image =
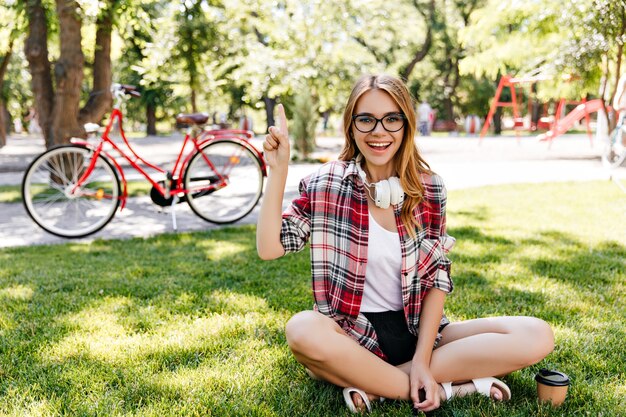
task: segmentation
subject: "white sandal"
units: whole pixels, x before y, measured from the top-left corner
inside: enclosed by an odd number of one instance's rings
[[[361,413],[356,407],[352,398],[352,393],[358,393],[363,400],[366,406],[368,412],[372,411],[371,407],[371,403],[367,395],[363,390],[353,387],[343,388],[343,393],[344,399],[349,410],[354,413]],[[385,400],[385,398],[380,396],[378,402],[383,403]]]
[[[502,401],[510,400],[511,396],[511,392],[509,388],[505,383],[500,380],[493,377],[487,377],[481,378],[472,379],[472,382],[476,388],[476,392],[488,397],[491,398],[491,387],[494,386],[499,389],[502,393]],[[446,400],[448,400],[455,396],[455,394],[452,389],[452,382],[440,383],[444,390],[446,396]]]
[[[371,404],[367,395],[363,390],[353,387],[348,387],[343,389],[343,396],[347,406],[349,410],[353,413],[360,413],[361,411],[357,409],[352,398],[352,393],[357,393],[362,397],[363,401],[366,406],[368,412],[372,412]]]

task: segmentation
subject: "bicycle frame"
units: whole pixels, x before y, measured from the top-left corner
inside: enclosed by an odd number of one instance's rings
[[[82,139],[72,138],[71,143],[87,147],[93,151],[93,156],[88,167],[75,185],[75,189],[80,188],[93,170],[99,155],[104,154],[112,163],[120,175],[123,188],[120,198],[121,202],[120,211],[125,207],[128,194],[127,189],[127,181],[122,167],[110,153],[104,149],[105,144],[109,145],[138,172],[163,196],[167,199],[172,195],[186,194],[191,191],[184,189],[183,180],[184,171],[190,159],[208,143],[216,140],[225,139],[237,142],[251,151],[260,160],[263,176],[267,177],[267,168],[262,154],[247,141],[254,136],[252,132],[240,130],[221,130],[201,131],[196,135],[197,127],[188,128],[173,168],[171,172],[147,161],[136,153],[126,137],[123,128],[123,115],[118,106],[115,106],[112,112],[108,123],[103,134],[99,137],[97,145]],[[122,139],[130,153],[125,152],[109,136],[110,132],[116,121],[117,121]],[[164,186],[143,169],[140,163],[165,175]],[[217,185],[210,185],[207,189],[218,189],[226,185],[224,174],[216,171],[219,178]],[[203,159],[214,171],[215,168],[210,160],[203,153]],[[194,147],[186,153],[184,149],[191,143]],[[196,192],[204,190],[193,190]]]

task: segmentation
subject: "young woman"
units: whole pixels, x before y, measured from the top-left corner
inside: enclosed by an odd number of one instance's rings
[[[447,251],[454,245],[454,239],[446,234],[446,190],[440,177],[433,173],[420,155],[414,142],[416,117],[409,91],[399,79],[385,75],[367,75],[357,81],[348,100],[344,114],[345,144],[338,161],[328,163],[300,182],[300,194],[282,214],[282,203],[290,156],[287,123],[283,107],[278,107],[280,127],[270,127],[263,146],[270,172],[257,227],[257,247],[260,258],[270,260],[300,250],[310,241],[313,285],[314,311],[299,312],[286,325],[287,342],[296,359],[305,366],[311,376],[344,387],[344,398],[351,411],[369,410],[371,401],[380,398],[408,400],[419,410],[428,411],[438,408],[442,400],[478,391],[498,401],[510,398],[509,387],[492,376],[506,374],[542,360],[553,348],[553,333],[546,322],[532,317],[497,317],[450,323],[443,314],[444,301],[452,286]]]

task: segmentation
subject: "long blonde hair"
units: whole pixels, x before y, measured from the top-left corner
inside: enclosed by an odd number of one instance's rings
[[[360,154],[352,131],[353,127],[352,116],[358,100],[367,91],[378,89],[387,92],[398,105],[406,118],[402,143],[394,158],[395,169],[399,176],[401,185],[406,194],[401,213],[402,222],[410,235],[415,238],[415,226],[420,226],[413,212],[424,198],[424,187],[421,180],[421,173],[433,174],[430,167],[421,156],[414,141],[416,130],[416,114],[413,106],[414,102],[405,84],[398,78],[388,75],[365,75],[358,79],[353,88],[345,108],[343,118],[345,141],[344,146],[339,156],[339,160],[348,161]]]

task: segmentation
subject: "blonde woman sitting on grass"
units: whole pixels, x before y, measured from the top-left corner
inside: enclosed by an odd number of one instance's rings
[[[493,376],[504,375],[540,361],[553,350],[553,333],[547,322],[531,317],[493,317],[450,323],[442,312],[446,296],[453,288],[447,254],[456,241],[446,233],[446,191],[442,179],[430,170],[414,143],[416,118],[412,100],[406,87],[399,79],[385,75],[367,75],[356,82],[344,111],[345,144],[338,160],[323,165],[300,183],[300,193],[283,214],[282,204],[290,157],[287,123],[283,107],[278,107],[280,127],[271,127],[263,145],[270,171],[257,227],[257,249],[261,258],[268,260],[301,250],[310,242],[314,310],[297,313],[286,324],[286,338],[294,356],[313,376],[344,388],[346,405],[354,412],[370,410],[372,401],[382,398],[410,401],[420,411],[434,410],[445,400],[477,391],[499,402],[511,398],[510,388]]]

